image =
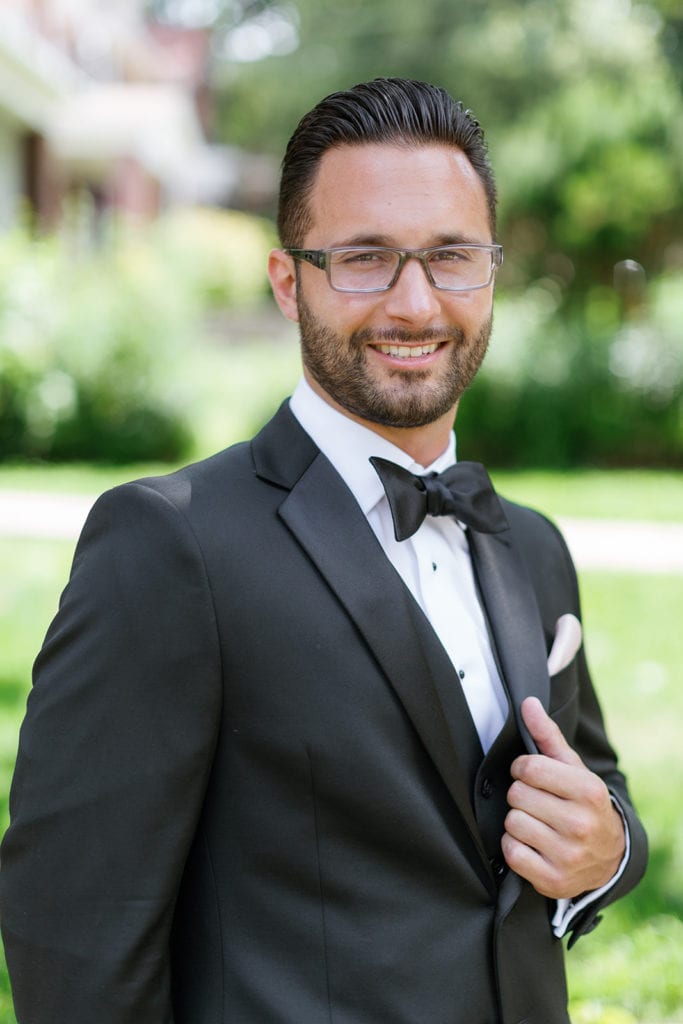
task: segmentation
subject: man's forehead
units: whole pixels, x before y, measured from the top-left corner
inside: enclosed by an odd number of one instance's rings
[[[450,163],[459,165],[463,170],[468,169],[476,179],[476,173],[465,153],[458,146],[436,141],[416,141],[396,139],[396,140],[337,143],[325,151],[319,160],[316,177],[337,165],[354,165],[365,168],[369,171],[375,166],[380,166],[384,169],[393,167],[398,171],[408,166],[419,164],[427,166],[434,166],[445,159]]]
[[[487,199],[483,185],[468,158],[458,147],[436,144],[369,143],[335,146],[327,151],[320,160],[309,196],[309,208],[313,227],[357,235],[365,229],[372,234],[404,229],[419,228],[424,221],[429,222],[433,234],[437,229],[436,222],[443,218],[442,230],[445,236],[457,232],[471,237],[490,233]],[[339,236],[334,242],[327,238],[326,244],[351,244]]]

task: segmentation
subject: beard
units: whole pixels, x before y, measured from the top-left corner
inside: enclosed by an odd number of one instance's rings
[[[398,328],[375,330],[364,328],[346,337],[318,319],[307,304],[298,288],[297,301],[303,363],[315,380],[336,403],[349,412],[370,422],[394,428],[409,428],[425,426],[454,410],[456,403],[474,379],[486,353],[492,326],[492,317],[484,322],[474,337],[468,339],[462,330],[454,327],[446,329],[431,328],[413,332]],[[373,374],[367,358],[367,344],[434,343],[451,342],[448,361],[436,376],[432,370],[392,368]]]

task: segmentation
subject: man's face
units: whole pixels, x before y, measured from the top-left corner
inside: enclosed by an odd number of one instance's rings
[[[478,370],[486,350],[491,324],[492,287],[459,293],[434,289],[417,260],[408,260],[392,290],[373,294],[338,293],[331,289],[325,273],[305,263],[299,266],[296,301],[305,371],[314,388],[355,418],[390,427],[419,427],[455,411],[456,403]],[[383,245],[409,249],[464,242],[492,242],[485,191],[467,158],[457,149],[434,145],[410,149],[392,145],[370,144],[334,148],[322,157],[310,198],[312,225],[300,247],[318,249],[340,246]]]

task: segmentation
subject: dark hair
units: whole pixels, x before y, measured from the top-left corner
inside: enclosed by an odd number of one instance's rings
[[[491,230],[495,237],[496,205],[496,188],[482,128],[473,115],[443,89],[423,82],[394,78],[378,78],[370,82],[358,84],[349,90],[334,93],[326,97],[301,119],[288,144],[282,164],[277,224],[282,246],[299,247],[311,223],[308,200],[320,160],[326,151],[337,146],[382,143],[412,146],[437,143],[458,148],[466,155],[480,179],[486,193]]]

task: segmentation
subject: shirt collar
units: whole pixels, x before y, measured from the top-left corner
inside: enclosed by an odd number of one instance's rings
[[[440,472],[456,462],[455,435],[451,432],[447,449],[429,466],[425,467],[415,462],[407,453],[373,431],[335,409],[320,397],[302,376],[290,400],[290,410],[321,451],[333,465],[353,494],[366,516],[385,495],[380,479],[369,461],[370,456],[385,458],[419,475],[434,471]]]

